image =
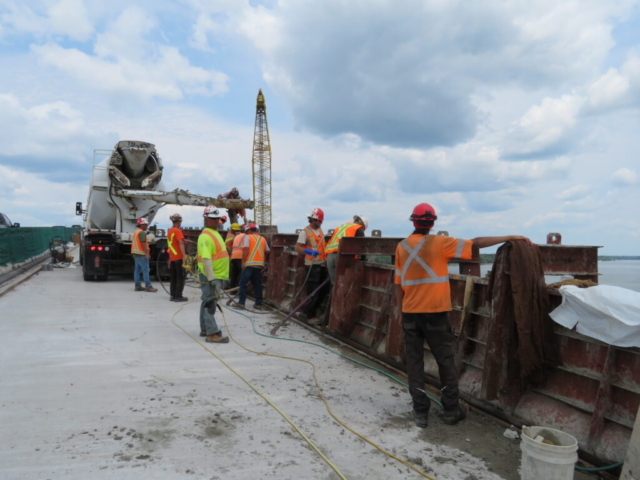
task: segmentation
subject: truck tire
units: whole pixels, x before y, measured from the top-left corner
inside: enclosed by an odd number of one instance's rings
[[[108,275],[106,274],[104,275],[96,275],[96,279],[99,281],[107,281],[108,277]]]
[[[94,279],[94,275],[91,275],[83,272],[83,277],[84,281],[92,281]]]

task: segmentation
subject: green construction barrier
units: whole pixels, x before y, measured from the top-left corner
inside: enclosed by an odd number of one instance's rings
[[[39,255],[48,250],[51,242],[54,237],[59,237],[65,242],[71,242],[73,234],[78,233],[79,229],[75,228],[57,226],[55,227],[22,227],[0,228],[0,266],[5,266],[9,264],[17,264]]]

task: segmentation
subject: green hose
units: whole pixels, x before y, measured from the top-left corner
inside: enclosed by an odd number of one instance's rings
[[[227,307],[228,308],[250,320],[252,327],[254,333],[260,336],[273,339],[303,343],[318,347],[328,351],[336,355],[346,359],[352,362],[377,372],[387,377],[406,388],[410,388],[407,384],[396,378],[393,375],[371,366],[329,348],[323,345],[314,343],[309,341],[275,336],[264,334],[256,330],[255,324],[253,319],[239,310],[233,308]],[[442,408],[442,404],[438,400],[429,396],[427,397]]]
[[[596,472],[609,470],[617,468],[622,466],[624,464],[621,462],[607,466],[601,467],[590,468],[575,466],[575,469],[580,471],[589,472]]]

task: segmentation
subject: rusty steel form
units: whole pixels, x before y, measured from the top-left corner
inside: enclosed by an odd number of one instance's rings
[[[491,401],[486,399],[495,379],[485,367],[487,360],[487,338],[491,325],[490,299],[488,295],[488,279],[480,277],[479,253],[475,249],[472,260],[450,260],[459,264],[459,273],[450,275],[453,309],[450,320],[456,332],[454,351],[461,393],[464,400],[516,425],[539,425],[557,428],[573,435],[578,439],[582,455],[594,461],[609,462],[623,461],[640,401],[640,349],[615,347],[554,324],[554,330],[560,347],[561,365],[551,369],[543,384],[525,390],[524,394]],[[340,244],[335,284],[332,291],[329,320],[324,330],[328,334],[394,367],[405,370],[401,309],[393,294],[394,254],[399,238],[371,238],[343,238]],[[265,303],[289,313],[304,297],[304,292],[293,298],[302,288],[305,278],[304,259],[293,251],[297,236],[292,234],[269,234],[268,238],[271,248]],[[568,274],[598,282],[597,247],[583,246],[563,246],[555,235],[555,244],[539,245],[546,275]],[[438,369],[429,349],[425,345],[425,369],[430,382],[438,386]],[[384,256],[391,259],[391,265],[358,260],[356,256],[366,255],[375,260],[375,256]],[[552,309],[561,304],[561,297],[557,289],[549,288]],[[496,352],[491,364],[506,365],[506,352]]]

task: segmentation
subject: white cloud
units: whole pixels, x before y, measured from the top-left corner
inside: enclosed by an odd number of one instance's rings
[[[48,37],[56,35],[63,35],[75,40],[84,41],[90,38],[94,32],[93,25],[88,16],[83,0],[60,0],[50,5],[48,9],[42,14],[37,13],[37,9],[22,2],[8,0],[2,5],[4,12],[0,15],[0,19],[4,25],[7,33],[21,34],[26,33],[33,34],[39,37]]]
[[[555,196],[560,200],[575,200],[580,198],[590,191],[589,187],[585,185],[577,185],[564,190]]]
[[[64,48],[56,44],[32,45],[32,49],[43,63],[52,65],[68,74],[87,87],[105,92],[120,100],[149,100],[155,98],[175,101],[182,99],[186,95],[199,95],[210,96],[227,92],[227,76],[223,73],[191,65],[189,59],[182,55],[176,47],[161,45],[145,40],[144,36],[154,28],[155,24],[144,11],[136,7],[129,7],[97,38],[94,56],[73,48]]]
[[[635,185],[639,183],[639,179],[638,175],[635,170],[627,168],[621,168],[612,174],[612,180],[614,184],[622,186],[630,186]]]

